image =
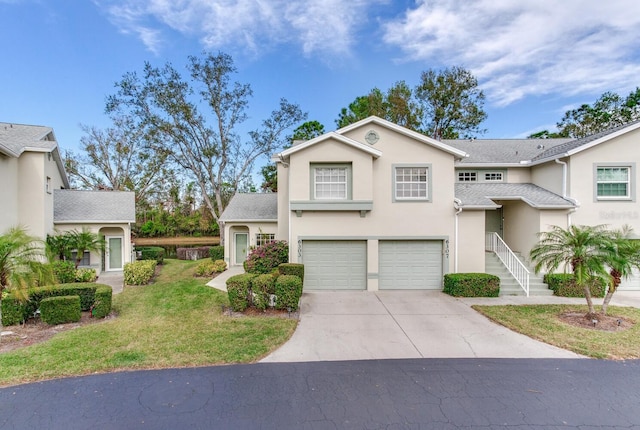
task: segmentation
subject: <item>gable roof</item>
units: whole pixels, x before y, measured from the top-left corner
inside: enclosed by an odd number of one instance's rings
[[[538,164],[558,158],[570,156],[605,142],[619,136],[640,128],[640,120],[609,129],[580,139],[572,140],[561,145],[554,146],[535,157],[531,159],[531,163]]]
[[[277,193],[236,193],[231,200],[219,219],[224,222],[235,221],[277,221],[278,216],[277,205]]]
[[[127,191],[97,191],[75,190],[54,190],[54,223],[65,223],[69,222],[76,223],[131,223],[135,222],[135,193]]]
[[[8,123],[0,122],[0,153],[18,159],[23,152],[34,152],[51,153],[56,163],[65,187],[69,188],[69,183],[59,151],[58,145],[52,127]]]
[[[422,134],[398,125],[376,116],[371,116],[364,119],[337,130],[336,133],[343,134],[348,132],[354,129],[373,124],[389,129],[423,143],[435,147],[451,154],[459,158],[462,158],[467,156],[466,152],[442,142],[429,137]]]
[[[469,209],[495,209],[501,207],[495,200],[520,200],[535,208],[542,209],[558,209],[573,208],[577,206],[574,203],[558,195],[536,185],[529,183],[456,183],[455,188],[455,197],[461,201],[461,207]]]
[[[336,132],[330,132],[295,145],[271,157],[273,161],[278,161],[288,157],[292,154],[328,140],[334,140],[368,153],[375,158],[381,157],[382,152],[376,149],[371,146],[343,136]]]
[[[572,139],[463,139],[457,140],[442,140],[447,144],[466,152],[469,156],[456,162],[460,165],[470,166],[490,166],[494,167],[523,165],[533,158],[552,148],[572,141]]]

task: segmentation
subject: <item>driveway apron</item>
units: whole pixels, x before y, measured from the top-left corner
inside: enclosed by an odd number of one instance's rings
[[[291,339],[280,348],[261,361],[266,362],[290,362],[405,358],[579,358],[577,354],[537,341],[512,331],[491,321],[475,311],[464,300],[456,299],[438,291],[394,291],[360,292],[335,291],[331,292],[304,292],[301,302],[299,326]]]

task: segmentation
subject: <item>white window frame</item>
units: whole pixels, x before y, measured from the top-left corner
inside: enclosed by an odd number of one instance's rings
[[[488,172],[483,172],[483,176],[484,182],[503,182],[504,180],[504,176],[503,172],[495,171],[486,171]],[[494,177],[493,179],[490,177]]]
[[[324,200],[328,201],[343,200],[351,200],[351,184],[352,180],[351,175],[351,165],[347,164],[313,164],[311,167],[311,195],[313,200]],[[325,170],[331,170],[334,169],[344,171],[344,175],[336,175],[339,176],[344,176],[344,181],[336,181],[332,180],[330,172],[329,176],[329,180],[318,181],[318,171]],[[339,196],[332,195],[331,186],[334,185],[344,185],[344,194]],[[329,197],[318,194],[318,185],[329,185]]]
[[[271,233],[256,233],[256,246],[261,246],[275,241],[275,234]]]
[[[431,202],[432,190],[432,169],[431,164],[425,163],[410,164],[394,164],[392,167],[392,175],[393,177],[392,184],[393,202]],[[425,184],[424,191],[425,195],[413,196],[398,196],[398,187],[399,183],[413,185]],[[405,181],[398,181],[398,171],[401,169],[424,169],[424,181],[420,180],[416,181],[411,180]],[[421,172],[417,172],[418,176],[422,176]],[[410,176],[415,175],[411,171]],[[418,186],[419,193],[421,191]],[[403,176],[406,174],[404,171]]]
[[[458,182],[476,182],[478,181],[478,177],[477,172],[473,171],[458,171]]]
[[[90,251],[88,251],[84,250],[82,258],[79,264],[79,266],[90,266],[91,262],[91,257],[90,259],[91,254]],[[71,253],[71,259],[74,263],[75,264],[77,254],[77,250],[72,250]]]
[[[594,199],[597,201],[635,201],[635,163],[601,163],[594,165]],[[600,184],[626,184],[626,195],[600,195],[598,188]],[[627,173],[627,177],[625,181],[617,180],[599,180],[599,172],[606,169],[624,169]]]

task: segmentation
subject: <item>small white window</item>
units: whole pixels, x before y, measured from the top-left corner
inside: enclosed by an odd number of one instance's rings
[[[477,173],[475,172],[458,172],[458,182],[476,182],[477,180]]]
[[[627,199],[631,197],[630,182],[630,167],[597,167],[597,177],[596,181],[597,197],[604,199]]]
[[[484,180],[487,182],[499,182],[503,181],[503,176],[502,172],[486,172],[484,175]]]
[[[395,200],[424,200],[428,199],[428,167],[395,167]]]
[[[348,198],[348,185],[347,180],[348,176],[347,167],[316,167],[314,174],[314,198],[316,199],[339,200]]]
[[[261,246],[274,241],[275,239],[275,234],[261,233],[257,233],[256,236],[256,246]]]

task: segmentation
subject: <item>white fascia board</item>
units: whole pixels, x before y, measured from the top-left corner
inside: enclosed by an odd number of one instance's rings
[[[350,146],[370,154],[375,158],[380,157],[383,153],[379,150],[371,147],[367,145],[341,135],[335,132],[330,132],[300,144],[296,145],[273,156],[272,159],[276,157],[276,161],[289,157],[293,153],[303,150],[309,147],[328,140],[333,139]]]

